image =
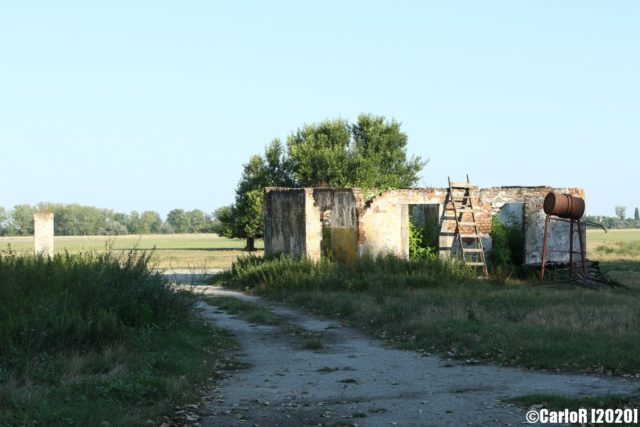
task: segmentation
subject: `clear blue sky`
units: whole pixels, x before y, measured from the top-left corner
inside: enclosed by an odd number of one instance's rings
[[[444,186],[448,175],[461,179],[468,173],[478,186],[543,185],[585,187],[588,213],[614,215],[614,205],[626,205],[630,214],[640,201],[640,1],[321,1],[224,2],[204,1],[24,1],[4,1],[0,7],[0,207],[44,201],[86,204],[123,211],[153,209],[163,214],[175,207],[210,211],[232,201],[243,163],[275,137],[283,138],[303,124],[339,117],[354,120],[361,111],[398,119],[409,136],[408,152],[431,159],[422,175],[422,186]]]

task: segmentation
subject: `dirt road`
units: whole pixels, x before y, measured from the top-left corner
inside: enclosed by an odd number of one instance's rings
[[[203,316],[210,321],[233,332],[241,346],[234,358],[247,367],[222,381],[211,395],[201,413],[203,426],[299,426],[308,425],[365,426],[520,425],[525,423],[525,410],[504,401],[508,398],[533,393],[558,394],[577,397],[610,394],[636,393],[640,388],[640,381],[617,378],[537,372],[496,366],[471,364],[435,356],[425,356],[415,352],[385,348],[384,343],[366,336],[335,321],[323,320],[289,308],[277,306],[236,292],[213,289],[211,293],[229,295],[256,301],[272,309],[275,313],[287,316],[298,326],[322,335],[323,348],[318,350],[305,349],[280,326],[251,325],[239,317],[229,315],[205,303],[199,304]]]

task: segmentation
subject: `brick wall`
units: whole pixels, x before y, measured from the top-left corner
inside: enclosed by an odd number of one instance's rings
[[[330,210],[332,226],[343,228],[354,228],[359,253],[375,255],[382,253],[393,253],[400,256],[408,256],[408,205],[439,204],[439,243],[441,255],[446,255],[452,251],[455,222],[447,196],[448,188],[393,189],[378,194],[366,201],[360,189],[272,189],[265,189],[265,250],[267,254],[283,252],[297,256],[302,255],[315,259],[320,258],[320,244],[322,237],[322,220],[323,210]],[[541,251],[541,239],[540,224],[544,222],[542,204],[545,196],[551,191],[565,193],[584,198],[584,190],[576,188],[555,188],[548,186],[522,187],[509,186],[488,188],[471,187],[472,203],[476,209],[475,220],[483,240],[489,246],[492,217],[508,204],[519,204],[524,205],[522,222],[525,232],[525,258],[528,263],[535,263]],[[554,228],[554,234],[550,241],[550,248],[563,248],[566,243],[563,228]],[[467,213],[458,217],[462,221],[471,221],[471,214]],[[461,232],[471,232],[467,225]],[[562,261],[562,255],[558,255],[557,261]]]

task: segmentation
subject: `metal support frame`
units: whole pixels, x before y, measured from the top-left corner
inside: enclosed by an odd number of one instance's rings
[[[573,279],[573,254],[580,254],[581,258],[582,272],[584,277],[587,277],[586,258],[582,229],[582,223],[576,219],[566,219],[551,215],[546,215],[543,239],[543,245],[541,271],[540,279],[541,283],[544,283],[545,268],[548,250],[547,246],[548,242],[548,228],[551,220],[570,223],[570,228],[569,251],[556,250],[550,252],[556,252],[569,253],[569,277]],[[575,224],[578,232],[580,251],[576,253],[573,249],[574,224]]]

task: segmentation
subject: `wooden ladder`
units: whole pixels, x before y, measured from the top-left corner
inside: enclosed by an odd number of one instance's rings
[[[454,243],[457,236],[460,245],[462,260],[465,265],[475,267],[482,267],[483,276],[488,277],[488,272],[484,250],[476,221],[475,215],[476,211],[473,205],[473,196],[471,193],[472,185],[467,174],[467,182],[452,182],[448,176],[449,186],[448,200],[452,207],[447,210],[453,210],[456,224],[454,235]]]

